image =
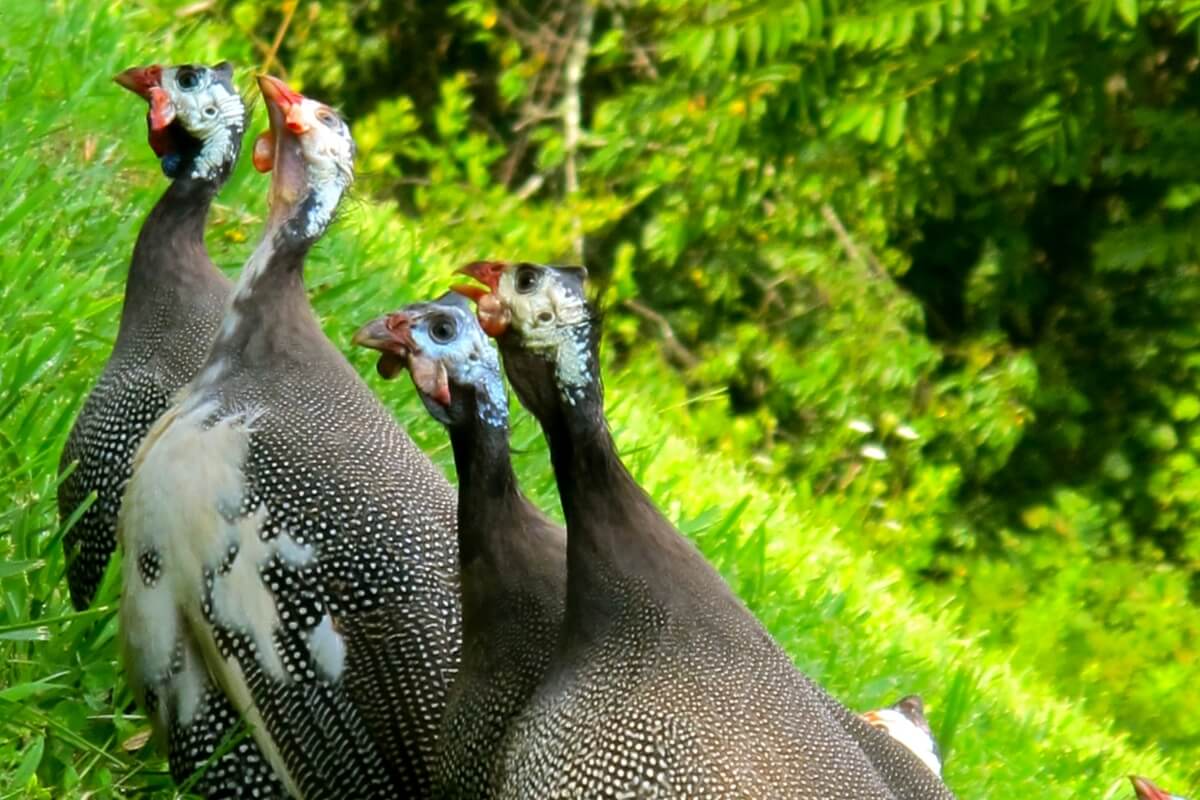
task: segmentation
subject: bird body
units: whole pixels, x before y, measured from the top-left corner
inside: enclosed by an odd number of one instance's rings
[[[244,269],[207,361],[143,444],[122,510],[121,531],[125,560],[122,629],[131,676],[159,729],[175,730],[173,758],[192,761],[191,743],[227,735],[202,714],[205,697],[224,696],[245,716],[255,742],[290,795],[302,798],[427,796],[437,726],[458,656],[459,616],[455,568],[454,497],[444,478],[403,432],[322,333],[303,288],[303,264],[309,249],[325,230],[350,179],[353,147],[348,129],[327,107],[296,94],[274,79],[262,78],[272,121],[275,172],[267,234]],[[221,792],[249,792],[227,784]]]
[[[541,682],[561,630],[565,593],[565,532],[520,492],[509,454],[507,401],[496,356],[469,310],[450,297],[413,305],[364,326],[355,341],[383,351],[380,373],[387,374],[389,359],[400,359],[409,369],[425,403],[450,432],[459,482],[458,536],[463,608],[463,656],[449,695],[441,729],[435,784],[439,797],[478,800],[495,797],[506,768],[504,755],[508,729]]]
[[[57,492],[60,515],[66,520],[93,491],[97,497],[63,539],[68,561],[68,582],[74,607],[82,609],[90,605],[116,543],[117,514],[136,448],[173,395],[196,374],[216,333],[232,284],[213,264],[204,245],[204,229],[211,204],[238,159],[245,109],[230,80],[232,70],[225,64],[212,67],[134,68],[118,76],[120,82],[148,99],[159,98],[150,120],[152,141],[175,177],[149,214],[139,233],[128,273],[119,330],[108,363],[82,407],[63,450],[60,472],[76,464]],[[213,115],[166,112],[186,97],[220,111]],[[180,149],[188,153],[187,161],[180,161]],[[188,91],[179,86],[180,79],[189,84]]]
[[[938,776],[942,776],[942,759],[940,749],[924,713],[924,703],[919,695],[908,695],[890,706],[861,713],[862,718],[873,726],[886,732],[897,741],[902,744],[921,760],[926,766]]]
[[[490,527],[496,542],[484,545],[462,561],[463,651],[461,667],[452,685],[441,729],[437,774],[444,798],[499,798],[496,789],[504,770],[505,742],[515,717],[526,707],[542,679],[559,636],[565,593],[565,544],[562,530],[521,495],[500,500],[490,514],[476,516],[470,505],[459,518],[460,525]],[[478,490],[486,475],[478,472],[459,496]],[[456,456],[467,444],[460,439],[455,444]]]
[[[465,270],[488,285],[491,293],[475,292],[482,327],[498,338],[507,375],[523,404],[538,418],[547,437],[567,526],[567,600],[562,643],[533,702],[514,728],[503,797],[751,798],[911,800],[952,797],[947,788],[904,748],[850,712],[801,674],[698,551],[670,524],[621,463],[605,420],[597,354],[598,332],[584,294],[583,269],[484,263]]]

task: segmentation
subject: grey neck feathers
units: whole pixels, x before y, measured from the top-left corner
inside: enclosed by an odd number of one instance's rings
[[[268,229],[242,271],[209,358],[212,369],[201,372],[199,384],[212,384],[221,381],[230,371],[239,368],[268,368],[310,354],[312,345],[324,342],[324,336],[307,296],[303,279],[303,268],[306,257],[316,239],[297,239],[286,234],[286,222]]]
[[[281,289],[294,291],[297,285],[303,291],[303,267],[308,253],[325,232],[333,217],[341,192],[336,188],[321,187],[311,190],[284,221],[268,229],[243,270],[235,291],[235,303],[248,301],[253,297]]]
[[[567,329],[556,353],[554,376],[558,400],[548,419],[541,420],[550,444],[552,459],[567,514],[568,497],[575,497],[596,490],[602,493],[620,487],[627,489],[636,486],[619,458],[604,412],[602,383],[599,368],[598,338],[593,324],[588,322]]]
[[[452,391],[463,405],[462,421],[449,427],[459,484],[458,531],[460,564],[464,567],[471,563],[484,551],[498,552],[513,543],[506,541],[511,532],[507,523],[524,506],[511,463],[506,403],[501,385],[498,401],[489,387],[454,387]]]
[[[603,394],[598,365],[598,341],[586,324],[572,338],[574,350],[561,350],[555,377],[561,395],[557,406],[541,421],[550,446],[551,457],[568,531],[567,548],[568,573],[567,630],[582,642],[600,634],[618,615],[618,607],[630,599],[613,593],[610,580],[614,576],[643,583],[654,596],[671,596],[672,588],[661,580],[682,566],[679,536],[622,463],[603,411]],[[568,362],[576,357],[588,365],[586,381],[565,382],[562,377],[585,373]]]
[[[225,279],[212,263],[205,246],[204,235],[208,213],[220,184],[183,178],[172,182],[153,208],[140,229],[129,268],[118,345],[124,336],[132,336],[141,322],[151,320],[157,315],[151,310],[164,304],[198,299],[197,287],[204,284],[225,285]]]
[[[135,250],[135,260],[144,244],[153,244],[169,243],[173,246],[188,245],[198,246],[203,249],[207,217],[213,201],[224,182],[181,177],[172,181],[149,214],[140,232]]]

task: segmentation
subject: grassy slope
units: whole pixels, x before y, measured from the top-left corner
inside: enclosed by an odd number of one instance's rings
[[[0,496],[13,498],[0,513],[0,796],[69,797],[167,787],[160,760],[139,741],[146,725],[137,715],[125,716],[129,695],[120,678],[111,581],[97,610],[72,614],[62,584],[61,535],[54,507],[54,465],[74,413],[107,354],[115,328],[126,260],[139,222],[164,185],[142,140],[141,104],[107,81],[116,70],[147,57],[201,60],[217,56],[196,36],[133,52],[99,0],[87,0],[44,11],[38,3],[0,5],[0,131],[0,276]],[[855,551],[853,533],[830,529],[833,500],[812,501],[800,487],[764,486],[723,457],[699,452],[685,437],[664,431],[663,420],[687,416],[688,402],[677,389],[661,386],[661,366],[647,356],[609,372],[609,395],[619,439],[637,473],[673,517],[697,539],[803,667],[854,707],[872,706],[914,689],[925,695],[948,752],[948,782],[963,798],[1127,797],[1119,776],[1132,770],[1160,777],[1163,784],[1182,790],[1193,759],[1140,751],[1027,676],[1013,673],[1004,653],[987,651],[952,624],[953,609],[921,609],[881,560]],[[345,342],[358,321],[428,292],[461,256],[439,242],[436,220],[414,229],[385,209],[359,203],[313,257],[309,271],[314,300],[334,341]],[[258,230],[264,183],[244,163],[215,215],[210,243],[217,261],[234,269]],[[378,388],[419,440],[444,465],[449,456],[441,434],[424,415],[405,382]],[[526,419],[517,428],[518,464],[529,488],[549,507],[552,489],[537,433]],[[357,352],[352,358],[368,373],[369,357]]]

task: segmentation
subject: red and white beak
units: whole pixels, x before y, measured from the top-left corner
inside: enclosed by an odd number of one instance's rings
[[[283,80],[267,75],[259,75],[257,79],[267,109],[270,127],[256,139],[252,156],[255,168],[261,172],[273,172],[269,198],[269,225],[283,220],[298,201],[302,199],[308,188],[300,140],[311,128],[301,120],[306,97],[292,89]]]
[[[1130,776],[1136,795],[1139,800],[1180,800],[1179,798],[1166,792],[1147,779],[1139,776]]]
[[[147,100],[150,100],[150,90],[156,87],[161,88],[162,68],[158,63],[144,67],[131,67],[114,76],[113,80],[123,87]]]
[[[493,261],[476,261],[458,269],[457,272],[471,277],[485,285],[487,289],[472,285],[455,285],[450,288],[454,291],[476,302],[478,322],[485,333],[494,338],[502,336],[507,330],[511,321],[511,311],[498,294],[498,290],[501,277],[512,265],[505,262]]]
[[[414,349],[414,344],[411,339],[409,318],[400,311],[373,319],[358,329],[352,339],[352,344],[379,351],[380,356],[376,366],[378,374],[385,379],[390,380],[406,367]]]
[[[167,146],[166,139],[163,135],[169,125],[174,121],[176,114],[175,107],[168,94],[162,87],[163,68],[157,64],[147,66],[130,68],[114,76],[115,82],[146,100],[150,106],[148,118],[150,144],[159,157],[165,154]]]

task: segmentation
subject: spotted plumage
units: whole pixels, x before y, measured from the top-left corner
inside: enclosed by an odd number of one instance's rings
[[[151,101],[150,140],[167,176],[174,179],[147,218],[139,234],[129,270],[120,325],[113,351],[94,389],[84,403],[62,453],[61,470],[73,469],[60,485],[58,495],[60,514],[66,519],[94,492],[95,499],[64,538],[71,601],[80,610],[90,604],[117,543],[117,518],[137,447],[171,399],[197,372],[216,333],[232,285],[213,265],[204,246],[204,228],[211,202],[237,163],[246,114],[228,63],[212,67],[194,66],[134,68],[117,77],[119,82]],[[202,687],[190,730],[162,731],[172,741],[189,740],[187,750],[171,745],[171,771],[179,782],[195,778],[192,790],[207,797],[280,797],[283,790],[251,738],[214,760],[218,738],[193,738],[198,730],[226,732],[239,718],[225,695]],[[139,551],[125,575],[136,576],[147,588],[156,585],[162,576],[161,553],[151,548]],[[179,669],[189,655],[179,651],[169,666]],[[201,123],[191,113],[176,113],[180,107],[199,107]],[[148,707],[157,707],[160,699],[151,691],[145,698]],[[203,108],[218,107],[220,114],[204,115]]]
[[[583,270],[492,263],[473,265],[468,271],[490,285],[491,294],[477,293],[481,325],[498,338],[509,380],[521,401],[538,419],[546,433],[567,525],[567,595],[563,637],[536,696],[510,733],[503,798],[753,798],[757,800],[943,800],[952,796],[944,784],[900,744],[847,710],[799,671],[699,553],[667,521],[622,465],[605,422],[597,354],[598,331],[585,298]]]
[[[173,760],[225,733],[224,720],[199,716],[214,690],[240,710],[264,759],[290,794],[306,798],[427,797],[435,735],[458,656],[459,622],[453,491],[322,333],[303,288],[305,254],[323,233],[352,177],[353,141],[344,122],[325,106],[291,91],[276,79],[259,78],[272,122],[267,166],[274,169],[267,233],[243,271],[209,358],[143,443],[121,510],[121,535],[126,554],[153,547],[160,555],[162,578],[152,587],[126,579],[121,607],[128,671],[141,696],[157,700],[156,727],[187,733],[173,739]]]
[[[435,768],[436,796],[456,800],[485,800],[498,796],[506,766],[502,757],[512,720],[524,709],[543,677],[561,627],[565,595],[565,533],[521,494],[511,464],[508,440],[508,403],[496,354],[461,297],[452,294],[433,302],[413,305],[366,325],[356,336],[356,342],[381,350],[380,373],[388,376],[397,362],[407,367],[428,410],[449,429],[459,482],[458,533],[463,604],[463,660],[451,689],[441,728],[439,755]]]
[[[245,115],[244,103],[232,85],[229,64],[215,66],[150,67],[130,70],[118,77],[120,82],[152,101],[151,138],[158,154],[177,176],[152,210],[139,233],[127,279],[124,308],[114,349],[95,387],[85,401],[62,454],[61,469],[75,468],[60,485],[58,500],[61,517],[68,518],[93,491],[97,497],[64,538],[72,602],[80,609],[89,606],[115,546],[117,513],[135,450],[153,423],[166,408],[170,397],[195,375],[216,332],[232,285],[209,259],[202,237],[210,205],[238,159]],[[219,114],[206,115],[199,108],[220,108]],[[178,84],[186,76],[187,89]]]

